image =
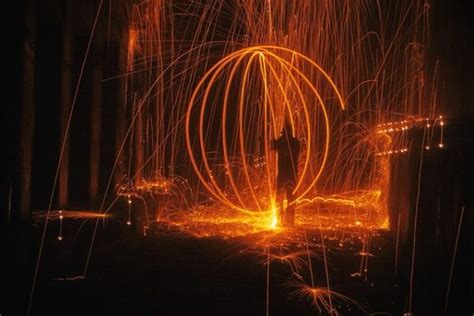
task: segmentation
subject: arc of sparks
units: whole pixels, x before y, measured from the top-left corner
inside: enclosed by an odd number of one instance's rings
[[[322,173],[328,156],[330,137],[329,119],[325,103],[321,94],[304,72],[295,65],[294,59],[299,58],[306,62],[324,78],[334,93],[341,109],[345,109],[345,104],[341,94],[328,74],[316,62],[296,51],[283,47],[268,45],[261,45],[241,49],[224,57],[209,69],[202,77],[196,86],[188,103],[185,121],[185,136],[186,144],[191,163],[200,181],[208,192],[215,198],[227,206],[243,212],[250,213],[256,210],[262,211],[261,202],[258,193],[254,189],[246,158],[245,141],[246,134],[244,128],[245,111],[246,107],[245,96],[248,91],[247,84],[253,65],[258,69],[257,75],[261,78],[263,85],[264,141],[264,157],[269,163],[269,134],[277,135],[277,123],[282,121],[278,119],[274,104],[271,100],[271,93],[275,90],[283,95],[283,112],[288,113],[294,135],[296,128],[290,99],[276,68],[276,65],[290,81],[286,83],[295,87],[297,98],[301,101],[303,121],[305,126],[302,130],[307,136],[307,148],[302,171],[299,176],[294,192],[301,191],[293,202],[294,203],[306,196],[315,185]],[[228,197],[213,175],[210,163],[206,153],[206,142],[204,130],[206,110],[211,91],[220,78],[225,76],[221,123],[221,131],[225,172],[235,197],[234,201]],[[242,195],[232,173],[227,136],[227,119],[231,87],[239,67],[243,67],[243,72],[237,105],[238,151],[241,160],[243,177],[247,185],[253,201],[254,209]],[[325,133],[322,157],[316,172],[309,181],[309,185],[304,186],[304,180],[310,177],[311,144],[315,127],[311,125],[310,115],[318,109],[321,111],[323,119],[323,129]],[[203,168],[199,167],[191,140],[191,119],[193,110],[199,106],[198,138]],[[265,170],[266,187],[268,188],[269,200],[274,199],[274,187],[270,167],[267,163]],[[317,107],[311,109],[299,84],[303,82],[314,95],[317,102]],[[292,57],[292,61],[285,60],[281,53],[289,53]],[[271,81],[276,82],[276,88],[270,89]],[[267,121],[271,122],[269,131],[267,125]],[[198,96],[202,99],[197,102]]]

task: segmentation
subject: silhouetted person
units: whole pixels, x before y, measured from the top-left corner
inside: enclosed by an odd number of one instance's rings
[[[298,171],[298,160],[300,149],[300,141],[296,138],[292,136],[292,130],[290,122],[286,122],[281,132],[281,136],[277,139],[272,141],[272,149],[277,151],[278,155],[277,197],[280,208],[280,220],[284,226],[294,226],[295,214],[294,207],[289,205],[294,201],[293,192],[296,186]],[[282,195],[286,195],[287,205],[288,205],[285,210],[284,208]]]

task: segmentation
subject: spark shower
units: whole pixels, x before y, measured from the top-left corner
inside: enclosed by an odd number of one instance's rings
[[[292,297],[310,302],[319,312],[338,315],[336,303],[363,311],[364,307],[332,288],[327,255],[328,246],[357,255],[360,263],[351,277],[363,277],[367,274],[373,237],[391,226],[388,200],[393,162],[411,154],[419,154],[433,147],[443,150],[445,118],[437,112],[437,65],[429,63],[425,52],[429,37],[429,3],[424,0],[383,1],[361,0],[321,1],[225,0],[190,1],[152,0],[136,3],[131,10],[127,43],[126,71],[106,80],[123,80],[126,124],[116,149],[116,156],[98,212],[73,212],[48,210],[30,298],[31,305],[48,220],[59,220],[59,241],[63,241],[63,220],[96,218],[96,222],[82,278],[86,277],[99,220],[114,218],[116,211],[127,213],[126,225],[139,224],[145,237],[155,224],[160,229],[192,236],[233,240],[245,245],[245,250],[263,258],[266,269],[266,313],[270,310],[270,267],[273,262],[286,263],[297,280],[289,285],[294,288]],[[276,183],[278,156],[269,146],[280,134],[285,122],[290,122],[292,135],[301,141],[301,153],[297,162],[299,170],[292,203],[296,211],[295,228],[285,228],[277,219]],[[423,148],[411,147],[410,130],[423,128]],[[323,275],[314,275],[315,258],[320,259]],[[398,264],[399,230],[397,226],[395,272]],[[413,285],[409,284],[409,309],[411,313]],[[413,278],[415,251],[414,245],[410,271]],[[124,176],[117,181],[116,173]],[[119,205],[123,199],[126,209]]]
[[[127,168],[127,181],[122,185],[120,194],[129,196],[166,187],[199,218],[164,209],[159,212],[160,220],[189,225],[195,222],[227,223],[234,220],[249,223],[250,232],[267,229],[274,223],[276,156],[269,148],[272,139],[277,138],[286,118],[291,122],[293,134],[303,142],[296,189],[297,224],[314,226],[313,210],[316,206],[330,215],[324,226],[380,228],[388,228],[387,194],[390,176],[389,165],[391,159],[408,151],[406,132],[418,122],[427,119],[439,124],[441,120],[435,117],[436,93],[436,70],[425,63],[425,45],[427,41],[429,4],[425,1],[406,1],[383,4],[377,1],[317,1],[313,2],[243,1],[228,2],[215,0],[205,2],[150,1],[134,5],[129,36],[126,98],[128,103],[130,127],[123,141],[119,159]],[[385,124],[394,124],[392,129],[379,127]]]

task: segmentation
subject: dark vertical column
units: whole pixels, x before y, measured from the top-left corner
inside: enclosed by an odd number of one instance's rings
[[[133,106],[134,108],[134,116],[137,116],[136,120],[134,123],[134,128],[135,126],[134,132],[135,140],[134,138],[133,148],[135,155],[134,167],[132,176],[134,176],[134,182],[135,186],[141,185],[143,178],[143,173],[141,169],[143,165],[143,117],[142,112],[139,106],[141,99],[135,98]]]
[[[101,52],[98,51],[94,59],[95,61],[92,67],[91,100],[91,132],[90,155],[90,198],[93,205],[97,202],[99,191],[99,174],[100,170],[101,148],[102,104],[102,77]]]
[[[64,3],[65,8],[64,12],[63,21],[62,51],[61,70],[60,122],[60,151],[63,144],[64,144],[62,161],[61,161],[59,177],[59,188],[58,203],[60,208],[66,207],[69,197],[69,167],[70,163],[69,156],[69,135],[65,135],[72,104],[72,44],[73,36],[72,25],[71,2],[68,0]],[[68,138],[64,141],[65,136]]]
[[[402,157],[393,157],[391,161],[390,181],[389,187],[388,202],[390,225],[390,229],[393,235],[401,244],[405,245],[408,240],[408,223],[412,206],[410,197],[410,193],[413,189],[411,180],[413,176],[412,174],[414,171],[410,163],[410,159],[413,160],[413,157],[407,155]]]
[[[126,107],[127,79],[126,75],[128,58],[128,29],[123,27],[119,41],[119,52],[118,65],[120,77],[119,87],[117,93],[118,97],[117,101],[116,122],[116,128],[115,155],[118,160],[118,163],[115,170],[115,184],[122,184],[125,168],[125,159],[124,151],[120,152],[120,148],[124,140],[126,125],[127,111]]]
[[[18,183],[19,127],[20,104],[21,98],[20,94],[23,86],[23,54],[25,25],[24,24],[24,10],[23,1],[14,2],[9,12],[9,16],[10,20],[7,24],[17,31],[15,32],[5,32],[4,42],[9,43],[9,48],[11,55],[10,63],[5,63],[4,70],[9,79],[3,84],[3,88],[8,92],[4,97],[2,108],[2,115],[0,115],[0,133],[2,136],[2,156],[3,160],[2,169],[2,175],[0,178],[0,231],[5,231],[2,227],[10,224],[13,216],[13,211],[16,206]]]
[[[34,137],[35,125],[35,103],[34,99],[35,91],[35,65],[36,33],[37,29],[35,4],[35,0],[26,0],[24,8],[24,15],[26,30],[26,34],[23,43],[23,74],[21,90],[21,95],[20,130],[19,163],[18,212],[17,217],[21,220],[28,220],[30,217],[31,176],[32,170],[32,158]]]

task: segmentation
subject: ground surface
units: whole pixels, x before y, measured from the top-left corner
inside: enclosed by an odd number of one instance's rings
[[[47,235],[32,310],[32,315],[203,315],[266,315],[267,271],[265,249],[250,246],[245,238],[226,240],[218,238],[194,238],[160,225],[153,226],[147,237],[131,232],[133,228],[113,222],[100,224],[86,279],[76,278],[82,274],[95,222],[89,220],[78,231],[81,221],[65,225],[64,240],[57,241],[57,223],[52,222]],[[394,277],[394,242],[387,232],[375,233],[372,239],[367,272],[359,276],[361,259],[361,235],[344,236],[327,231],[325,240],[331,289],[356,300],[368,314],[382,312],[393,315],[400,315],[407,310],[408,270],[407,249],[399,248],[401,259],[397,265],[398,275]],[[33,269],[42,227],[41,223],[27,234],[13,233],[8,237],[24,236],[15,240],[16,247],[7,247],[10,260],[3,272],[6,281],[1,307],[3,315],[25,315]],[[291,271],[289,263],[273,260],[270,266],[269,315],[318,315],[318,309],[305,299],[299,300],[291,295],[296,289],[290,285],[301,279]],[[442,315],[448,271],[440,271],[439,276],[418,272],[415,282],[414,309],[417,315]],[[319,231],[309,231],[307,236],[313,256],[311,263],[316,286],[326,287],[324,263]],[[452,306],[448,315],[470,315],[468,302],[462,296],[457,300],[452,298]],[[340,315],[364,315],[357,306],[337,300],[332,300]],[[287,247],[276,244],[271,247],[271,254],[305,250],[305,243],[297,242]],[[311,284],[307,258],[303,252],[299,274],[306,284]],[[460,282],[453,291],[466,292],[464,283]]]

